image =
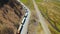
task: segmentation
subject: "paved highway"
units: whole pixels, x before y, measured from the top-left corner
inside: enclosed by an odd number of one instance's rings
[[[18,31],[19,34],[27,34],[28,30],[28,27],[30,15],[31,14],[29,9],[21,2],[19,1],[21,0],[18,0],[21,4],[23,7],[23,8],[25,11],[26,12],[22,21],[22,23],[21,23],[19,28]]]
[[[51,34],[51,33],[47,25],[44,17],[42,16],[41,11],[39,11],[38,7],[35,2],[35,0],[32,0],[34,5],[34,7],[36,11],[37,15],[39,19],[39,23],[40,22],[43,29],[45,33],[46,34]]]

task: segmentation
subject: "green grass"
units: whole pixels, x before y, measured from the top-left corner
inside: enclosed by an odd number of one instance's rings
[[[29,25],[28,32],[30,34],[34,33],[40,34],[40,33],[42,30],[41,24],[36,20],[38,19],[36,13],[36,12],[34,8],[34,6],[32,0],[26,0],[26,4],[25,1],[21,0],[30,10],[31,12],[31,16],[29,24],[30,23]],[[38,25],[33,25],[36,24]],[[27,1],[28,1],[28,2],[27,3]],[[33,29],[33,30],[32,31],[32,29]],[[36,31],[37,32],[35,32],[35,31]]]
[[[28,5],[30,3],[26,0],[19,0],[21,1],[26,5]]]
[[[34,10],[34,7],[32,3],[32,0],[21,0],[30,10]]]
[[[43,1],[43,0],[35,0],[38,6],[39,9],[45,18],[47,19],[49,19],[50,23],[52,23],[53,25],[55,25],[55,23],[56,23],[56,27],[60,30],[60,25],[59,25],[60,24],[60,1],[57,0],[50,0],[47,2],[47,1]],[[21,0],[25,5],[29,7],[31,10],[34,10],[34,6],[33,6],[32,0]],[[57,30],[55,30],[50,24],[49,28],[51,31],[52,34],[60,34],[60,32],[57,31]],[[56,22],[54,23],[54,22]],[[50,18],[50,19],[49,18]]]
[[[37,3],[40,2],[44,1],[42,0],[35,0]]]
[[[52,26],[49,26],[49,30],[50,29],[52,34],[60,34],[60,32],[56,31]]]
[[[56,0],[51,0],[48,2],[43,2],[45,1],[41,2],[40,1],[40,5],[38,1],[36,2],[40,10],[45,18],[47,19],[51,19],[49,20],[50,22],[50,24],[51,22],[54,26],[56,22],[56,26],[60,31],[60,24],[59,26],[60,22],[60,17],[59,19],[60,15],[60,1]],[[59,32],[52,27],[49,27],[52,32],[52,34],[60,34]],[[52,15],[50,15],[51,12]],[[43,5],[41,4],[44,3]],[[52,12],[52,10],[53,10],[53,11]],[[49,13],[48,14],[48,12],[49,12]],[[53,16],[53,17],[52,18],[52,16]],[[48,17],[49,17],[50,18],[48,18]],[[55,22],[55,23],[54,24],[54,22]]]

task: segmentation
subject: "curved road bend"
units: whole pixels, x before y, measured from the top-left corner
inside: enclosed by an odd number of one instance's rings
[[[26,12],[21,24],[20,25],[18,31],[19,32],[21,33],[19,34],[27,34],[27,33],[28,29],[27,31],[29,22],[30,14],[31,14],[29,9],[21,2],[19,1],[21,0],[16,0],[20,2]]]
[[[43,29],[45,33],[46,34],[51,34],[51,33],[47,25],[44,17],[42,16],[41,11],[39,11],[38,7],[35,2],[35,0],[32,0],[34,5],[34,7],[36,11],[37,15],[39,19],[39,23],[40,22]]]

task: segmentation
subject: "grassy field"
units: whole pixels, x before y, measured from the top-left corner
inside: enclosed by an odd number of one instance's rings
[[[49,23],[51,26],[48,27],[49,27],[52,33],[52,34],[60,34],[60,1],[57,0],[47,0],[47,1],[41,1],[40,4],[38,0],[37,4],[42,14],[43,14],[44,17],[49,21]],[[52,27],[53,26],[53,27]]]
[[[35,0],[43,16],[46,18],[47,21],[50,23],[48,24],[49,25],[49,28],[52,34],[60,34],[60,31],[59,30],[60,30],[60,1],[59,0]],[[32,14],[31,19],[33,21],[32,19],[36,20],[37,21],[36,19],[33,18],[37,17],[35,12],[35,13],[34,6],[33,6],[32,0],[29,0],[29,1],[28,0],[21,0],[25,5],[28,6],[30,9]],[[31,22],[32,26],[33,24],[32,23],[34,23],[34,22]],[[41,25],[40,25],[40,29],[41,29]],[[39,31],[41,33],[41,31]],[[33,16],[33,15],[35,15]],[[35,17],[34,16],[35,16]],[[38,23],[38,22],[37,22]],[[35,26],[35,25],[34,25]],[[33,26],[32,27],[33,27]],[[38,26],[37,26],[38,27]],[[37,31],[38,32],[38,31]],[[38,34],[39,34],[39,33]]]
[[[29,25],[28,30],[28,34],[41,34],[39,33],[43,34],[43,30],[40,23],[38,22],[38,18],[36,14],[36,12],[33,5],[32,0],[21,0],[31,11],[31,15]]]

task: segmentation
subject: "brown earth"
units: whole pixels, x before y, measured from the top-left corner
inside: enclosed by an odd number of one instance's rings
[[[20,23],[25,12],[24,11],[21,4],[15,0],[10,0],[5,4],[5,3],[3,3],[3,5],[1,5],[2,3],[0,2],[0,34],[16,34],[18,28],[20,24],[19,23]],[[1,1],[3,2],[3,0],[0,0]],[[5,2],[5,1],[4,2]]]

